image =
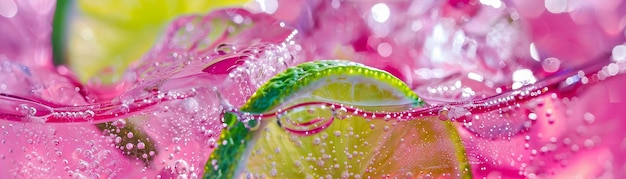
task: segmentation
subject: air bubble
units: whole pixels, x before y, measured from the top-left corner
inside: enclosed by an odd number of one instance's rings
[[[215,52],[219,54],[219,55],[230,54],[235,52],[235,46],[231,44],[219,44],[215,50]]]
[[[182,174],[187,174],[188,172],[188,165],[186,161],[181,159],[174,162],[173,167],[173,171],[174,173],[179,175]]]
[[[544,70],[545,71],[550,73],[558,71],[558,70],[560,67],[560,60],[556,58],[551,57],[546,59],[542,62],[542,66]]]
[[[145,149],[145,143],[141,142],[140,142],[137,144],[137,148],[141,150],[141,149]]]
[[[584,113],[583,117],[584,121],[588,124],[592,124],[595,120],[595,116],[591,113],[587,112],[585,113]]]

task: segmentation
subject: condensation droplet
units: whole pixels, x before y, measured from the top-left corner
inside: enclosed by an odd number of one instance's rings
[[[546,59],[542,62],[542,66],[544,70],[545,71],[550,73],[558,71],[558,70],[560,67],[560,60],[556,58],[552,57]]]
[[[145,149],[145,143],[141,142],[140,141],[137,145],[137,148],[140,149]]]
[[[127,143],[126,145],[126,149],[131,150],[134,146],[134,144],[132,143]]]

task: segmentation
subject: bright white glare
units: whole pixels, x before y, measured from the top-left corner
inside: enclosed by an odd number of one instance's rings
[[[512,76],[513,81],[520,82],[527,82],[534,83],[536,80],[534,76],[532,71],[528,69],[521,69],[514,72],[513,73],[513,78]]]
[[[485,78],[481,75],[471,72],[467,74],[468,78],[476,81],[482,82],[484,79]]]
[[[622,61],[626,60],[626,46],[624,45],[616,45],[612,50],[612,57],[613,61]]]
[[[536,82],[536,78],[534,76],[532,71],[528,69],[521,69],[514,72],[512,78],[514,82],[512,86],[513,89],[517,89],[526,84],[532,84]]]
[[[390,10],[388,6],[386,4],[382,3],[378,3],[371,7],[372,16],[374,20],[381,23],[387,21],[390,16]]]
[[[486,5],[490,6],[497,9],[498,7],[499,9],[502,5],[502,2],[499,0],[480,0],[480,3]]]
[[[268,14],[272,14],[276,11],[278,7],[278,3],[277,0],[256,0],[256,1],[259,5],[261,10],[266,13]]]
[[[530,46],[530,54],[532,59],[534,59],[534,60],[539,62],[540,60],[537,50],[534,43],[531,43]]]
[[[446,42],[448,39],[446,35],[446,33],[444,27],[440,24],[436,25],[435,26],[433,29],[433,38],[437,41],[435,42],[441,43]]]

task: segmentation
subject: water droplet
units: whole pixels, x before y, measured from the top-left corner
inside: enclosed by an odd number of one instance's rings
[[[377,50],[380,56],[384,57],[388,57],[392,54],[393,50],[392,46],[388,43],[382,43],[378,45]]]
[[[173,172],[178,175],[185,174],[189,173],[188,172],[188,164],[185,160],[179,159],[181,160],[176,160],[173,165]]]
[[[589,149],[594,147],[595,146],[595,142],[594,144],[593,140],[589,139],[587,139],[584,141],[584,145],[586,148],[590,148]]]
[[[448,116],[449,110],[446,108],[444,108],[440,110],[439,113],[438,118],[441,120],[448,120]]]
[[[315,139],[314,137],[313,144],[315,145],[319,145],[321,143],[321,139],[317,137]]]
[[[132,143],[127,143],[126,145],[126,149],[131,150],[134,146],[134,144]]]
[[[181,140],[181,138],[179,137],[174,137],[173,139],[172,137],[172,142],[178,144]]]
[[[175,178],[180,179],[188,179],[188,178],[187,174],[180,174]]]
[[[270,176],[275,177],[277,174],[277,170],[274,168],[273,167],[270,171]]]
[[[2,16],[6,18],[12,18],[17,14],[18,10],[18,8],[16,4],[13,0],[3,0],[5,1],[0,1],[0,16]]]
[[[622,61],[626,60],[626,45],[616,45],[612,50],[612,59],[615,61]]]
[[[129,110],[129,105],[127,104],[121,104],[119,108],[120,112],[124,113],[128,113],[130,109]]]
[[[217,147],[217,143],[215,138],[209,138],[208,141],[209,148],[213,149],[213,148]]]
[[[560,60],[556,58],[551,57],[546,59],[542,62],[542,66],[544,70],[545,71],[550,73],[558,71],[558,70],[560,67]]]
[[[127,135],[127,136],[129,139],[134,137],[134,134],[132,132],[128,132]]]
[[[236,48],[235,47],[235,46],[231,44],[227,44],[225,43],[217,46],[215,50],[216,52],[217,53],[221,55],[234,53]]]
[[[587,124],[591,124],[595,121],[595,117],[592,113],[586,112],[583,116],[584,120]]]
[[[137,144],[137,148],[141,150],[141,149],[145,149],[145,143],[141,142],[140,142]]]
[[[124,119],[119,119],[115,121],[111,124],[114,126],[118,128],[124,128],[126,124],[126,120]]]

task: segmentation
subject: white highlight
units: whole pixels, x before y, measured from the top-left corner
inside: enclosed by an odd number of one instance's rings
[[[502,2],[499,0],[480,0],[480,3],[485,5],[490,6],[497,9],[498,8],[502,7]]]
[[[390,10],[388,6],[386,4],[382,3],[378,3],[371,7],[372,18],[376,21],[381,23],[387,21],[390,16]]]
[[[377,48],[378,53],[383,57],[387,57],[390,56],[393,50],[391,45],[387,43],[382,43],[378,45]]]
[[[512,86],[513,89],[517,89],[521,87],[526,84],[532,84],[536,82],[536,79],[532,71],[528,69],[522,69],[515,71],[513,74],[512,79],[514,82]]]
[[[616,45],[612,50],[612,60],[615,61],[622,61],[626,60],[626,46],[624,45]]]
[[[530,54],[531,58],[538,62],[540,61],[539,55],[535,45],[536,44],[532,43],[530,45],[529,51],[530,49]]]
[[[467,76],[468,78],[476,81],[481,82],[484,80],[484,77],[481,75],[471,72],[467,74]]]
[[[278,7],[278,3],[277,0],[256,0],[257,4],[258,3],[261,10],[262,11],[268,14],[272,14],[276,12]]]

